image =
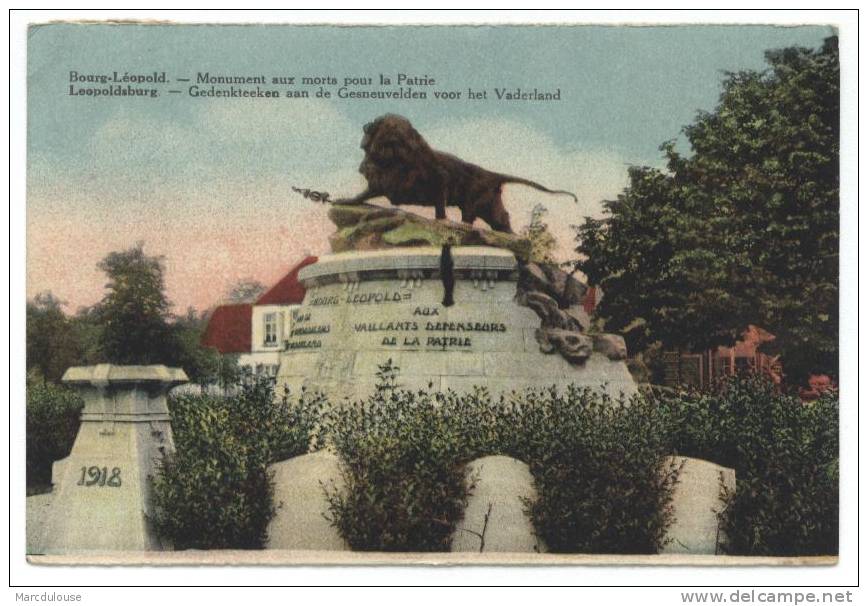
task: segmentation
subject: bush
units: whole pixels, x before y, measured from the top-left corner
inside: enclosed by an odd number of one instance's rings
[[[773,555],[780,556],[836,554],[838,550],[838,402],[836,394],[827,394],[814,403],[806,404],[794,397],[779,393],[773,384],[759,377],[734,377],[706,393],[690,392],[673,396],[658,396],[657,404],[664,410],[671,424],[672,448],[680,454],[709,460],[736,469],[737,487],[721,517],[727,538],[724,548],[728,553],[740,555]]]
[[[652,405],[638,397],[632,401],[618,400],[590,389],[571,386],[563,393],[555,389],[527,393],[525,405],[516,408],[519,417],[511,425],[528,438],[523,454],[534,477],[539,498],[529,508],[536,531],[552,552],[589,553],[654,554],[664,544],[666,531],[672,520],[670,502],[679,469],[665,460],[668,452],[663,418]]]
[[[330,424],[330,437],[342,460],[346,489],[342,492],[333,489],[327,493],[334,524],[353,549],[392,551],[446,551],[456,523],[460,520],[472,487],[464,481],[464,464],[484,455],[503,454],[528,462],[539,493],[539,501],[526,504],[538,534],[554,552],[654,553],[662,542],[670,516],[667,506],[677,469],[661,476],[660,469],[667,451],[661,421],[650,406],[638,401],[631,407],[588,390],[570,389],[562,396],[555,390],[527,392],[493,400],[485,389],[466,394],[403,391],[395,386],[396,370],[389,363],[381,367],[379,387],[370,399],[335,409]]]
[[[71,389],[41,380],[28,381],[26,397],[26,480],[28,488],[51,484],[52,462],[67,457],[72,447],[79,428],[80,416],[84,403],[81,397]]]
[[[451,533],[465,506],[469,487],[465,485],[462,463],[466,460],[467,451],[452,428],[449,409],[443,405],[445,395],[423,391],[413,392],[397,389],[394,384],[395,370],[390,361],[381,368],[379,387],[367,401],[342,405],[332,411],[329,427],[330,439],[342,462],[345,490],[331,489],[327,494],[333,523],[351,547],[357,550],[400,551],[447,551]]]
[[[474,486],[465,480],[465,463],[482,456],[502,454],[528,462],[539,498],[526,506],[537,533],[552,552],[658,553],[672,520],[671,499],[679,470],[666,460],[671,453],[705,459],[736,469],[737,489],[720,517],[727,535],[726,552],[741,555],[805,555],[838,553],[838,401],[831,393],[811,405],[777,392],[772,384],[758,378],[733,378],[709,392],[651,392],[628,401],[616,400],[587,388],[532,390],[494,399],[483,388],[467,394],[401,390],[397,385],[397,369],[389,362],[381,367],[377,391],[365,401],[345,404],[321,415],[324,400],[304,395],[291,405],[287,395],[276,400],[271,383],[252,383],[234,397],[182,396],[170,400],[177,452],[165,461],[155,482],[159,529],[181,548],[261,547],[274,509],[272,484],[265,467],[272,462],[307,452],[313,438],[320,445],[327,438],[340,457],[346,489],[325,488],[332,522],[354,550],[445,551]]]
[[[316,435],[323,399],[305,394],[292,402],[286,392],[279,399],[275,396],[273,380],[253,380],[239,386],[239,392],[233,396],[183,395],[171,398],[169,404],[176,451],[163,460],[154,479],[157,531],[174,542],[176,549],[243,548],[261,548],[265,543],[267,526],[275,512],[272,477],[266,469],[271,463],[307,452]]]

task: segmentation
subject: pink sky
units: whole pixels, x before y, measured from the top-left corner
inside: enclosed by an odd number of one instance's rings
[[[112,221],[96,223],[82,221],[77,218],[43,219],[28,226],[27,293],[29,298],[41,291],[49,290],[68,303],[67,311],[74,312],[79,306],[95,304],[104,294],[105,274],[97,268],[97,263],[110,252],[127,248],[143,239],[147,255],[164,255],[166,291],[178,314],[190,306],[203,310],[220,302],[231,287],[242,278],[251,277],[269,285],[278,280],[307,253],[320,254],[328,251],[327,236],[334,228],[327,219],[323,208],[311,206],[308,214],[282,221],[269,216],[255,217],[228,225],[205,220],[196,226],[171,225],[164,217],[155,216],[119,223]]]

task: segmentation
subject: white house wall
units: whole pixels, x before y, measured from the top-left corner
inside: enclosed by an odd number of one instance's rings
[[[289,336],[291,329],[291,311],[299,306],[297,305],[254,305],[252,313],[251,353],[268,352],[278,352],[282,347],[284,342]],[[278,323],[278,339],[274,346],[266,346],[264,342],[265,336],[265,324],[264,322],[265,316],[270,313],[277,313]]]
[[[252,310],[251,329],[251,353],[240,354],[238,362],[239,366],[247,366],[259,375],[258,369],[262,369],[263,374],[276,374],[276,368],[280,362],[280,352],[283,348],[285,340],[289,338],[292,326],[292,310],[297,309],[300,305],[254,305]],[[270,313],[276,313],[278,323],[277,340],[274,346],[266,346],[265,341],[265,316]]]

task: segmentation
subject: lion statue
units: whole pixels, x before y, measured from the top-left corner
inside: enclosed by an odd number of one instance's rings
[[[393,114],[386,114],[365,125],[361,147],[366,153],[358,171],[367,179],[367,189],[351,199],[336,200],[335,204],[357,204],[382,195],[394,205],[411,205],[434,206],[436,219],[446,219],[446,206],[460,207],[462,221],[470,225],[479,217],[495,230],[511,233],[510,218],[501,198],[503,185],[509,183],[523,184],[547,193],[568,195],[578,201],[573,193],[562,190],[551,190],[536,182],[513,176],[492,172],[447,153],[433,150],[406,118]]]

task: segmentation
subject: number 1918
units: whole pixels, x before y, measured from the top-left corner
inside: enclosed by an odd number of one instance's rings
[[[100,486],[119,487],[122,485],[121,476],[121,471],[119,467],[113,467],[109,475],[107,467],[90,466],[90,467],[83,466],[81,469],[81,476],[77,484],[79,486]]]

